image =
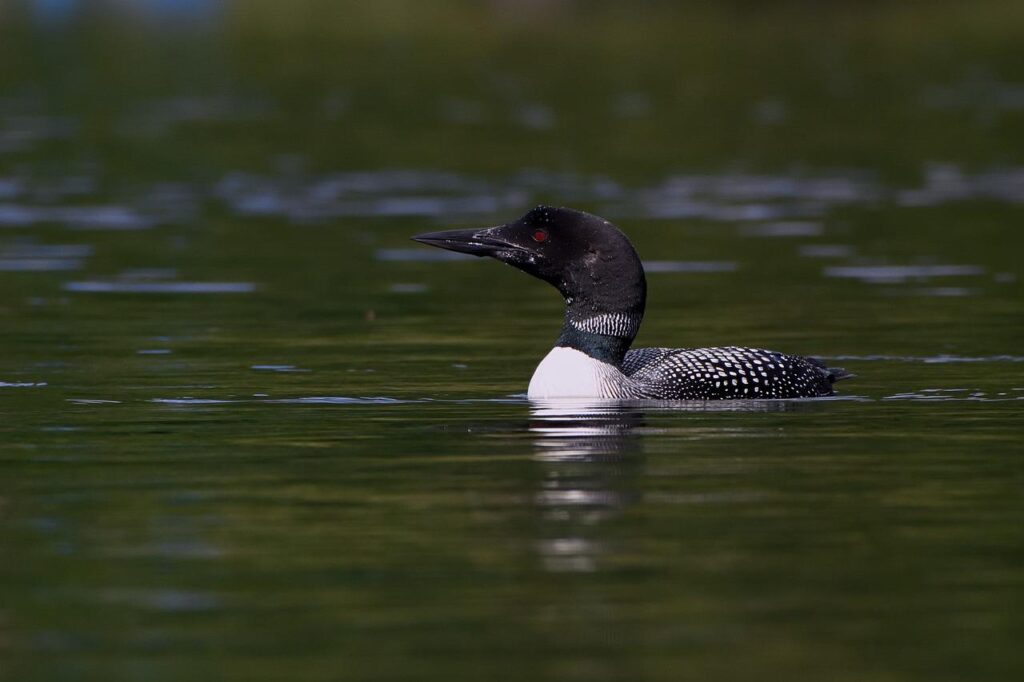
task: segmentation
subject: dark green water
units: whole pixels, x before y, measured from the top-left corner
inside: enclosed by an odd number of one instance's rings
[[[85,2],[65,16],[58,3],[0,4],[0,678],[15,680],[494,680],[1017,680],[1024,674],[1024,419],[1024,153],[1024,15],[1015,3],[856,4],[707,6],[515,3],[192,3],[135,14]],[[489,260],[448,260],[407,240],[419,231],[508,221],[542,200],[592,210],[620,224],[649,263],[650,300],[638,345],[749,345],[823,357],[858,374],[831,400],[660,405],[530,404],[523,395],[533,368],[558,333],[561,301],[547,286]]]

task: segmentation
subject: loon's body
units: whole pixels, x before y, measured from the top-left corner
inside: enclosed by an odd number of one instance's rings
[[[802,398],[833,395],[833,382],[852,376],[840,369],[827,367],[818,360],[759,349],[736,347],[684,349],[655,348],[629,349],[639,329],[646,302],[646,281],[641,261],[627,238],[612,224],[596,216],[575,210],[540,206],[513,223],[480,230],[452,230],[413,237],[422,243],[480,256],[492,256],[556,286],[566,300],[566,313],[562,331],[552,350],[539,364],[527,389],[529,398],[590,398],[682,400]]]

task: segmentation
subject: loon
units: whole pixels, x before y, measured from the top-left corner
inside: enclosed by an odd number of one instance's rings
[[[597,216],[573,209],[538,206],[514,222],[489,228],[451,230],[421,234],[412,238],[417,242],[457,252],[495,258],[557,287],[566,303],[564,323],[554,347],[537,367],[528,387],[529,399],[580,398],[681,400],[752,399],[784,399],[834,395],[833,382],[853,376],[840,368],[829,368],[816,359],[745,347],[630,349],[644,314],[646,302],[646,280],[641,260],[628,238],[613,224]]]

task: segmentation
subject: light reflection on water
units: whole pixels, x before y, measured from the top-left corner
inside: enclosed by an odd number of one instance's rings
[[[824,359],[839,361],[847,360],[868,361],[918,362],[928,364],[969,363],[995,363],[1008,362],[1013,363],[1024,362],[1024,356],[1014,355],[972,356],[946,355],[924,356],[862,355],[833,355],[824,357]]]
[[[7,258],[0,257],[0,271],[7,272],[42,272],[76,270],[81,268],[83,264],[80,259],[54,258],[33,258],[29,257]]]
[[[918,280],[940,277],[952,277],[975,276],[983,275],[986,271],[984,267],[973,265],[911,265],[907,266],[881,265],[869,266],[842,266],[826,267],[824,273],[826,277],[849,278],[857,279],[870,283],[898,283],[913,279]]]
[[[100,593],[97,597],[100,601],[111,604],[121,604],[146,608],[171,613],[189,613],[211,611],[222,607],[222,601],[219,595],[201,592],[161,590],[111,590]]]
[[[145,294],[227,294],[250,293],[256,290],[256,284],[249,282],[186,282],[182,281],[168,282],[106,281],[73,281],[64,283],[62,288],[66,291],[81,293],[122,293]]]
[[[647,495],[638,482],[647,474],[644,444],[647,438],[669,436],[679,442],[760,435],[759,430],[730,424],[710,429],[705,426],[647,427],[650,413],[672,414],[681,417],[687,414],[760,413],[800,409],[800,401],[733,401],[703,402],[543,400],[530,402],[529,432],[533,436],[534,456],[543,471],[540,487],[533,498],[545,521],[542,538],[537,541],[536,547],[543,569],[554,573],[599,571],[603,557],[610,553],[629,553],[629,548],[601,540],[600,525],[624,513],[629,507],[641,503]],[[678,495],[671,499],[654,495],[658,503],[699,504],[710,500],[704,495]],[[718,494],[715,501],[722,503],[730,496]],[[751,500],[750,494],[738,494],[737,499]]]
[[[142,214],[130,207],[117,205],[97,206],[75,206],[51,207],[9,203],[0,205],[0,227],[29,227],[49,223],[59,224],[71,229],[84,230],[144,230],[154,226],[155,220]]]
[[[857,171],[779,175],[732,173],[669,176],[646,186],[629,186],[601,176],[527,171],[499,179],[426,169],[336,172],[319,175],[303,172],[301,159],[293,159],[276,174],[229,173],[207,186],[159,181],[131,189],[126,203],[78,204],[83,197],[98,197],[103,171],[97,166],[84,165],[63,178],[23,173],[1,179],[0,225],[10,228],[42,228],[51,224],[86,232],[191,225],[205,218],[211,195],[226,209],[242,217],[284,218],[301,223],[372,217],[415,217],[446,223],[483,224],[507,220],[534,203],[538,194],[561,196],[564,203],[597,204],[597,211],[615,220],[696,218],[737,223],[740,238],[816,238],[836,231],[820,219],[838,208],[895,201],[909,190],[883,186],[868,175]],[[1013,285],[1019,275],[970,263],[935,263],[928,252],[915,258],[926,263],[895,264],[883,253],[859,255],[853,245],[802,243],[796,248],[800,257],[837,259],[821,270],[821,276],[877,284],[904,285],[953,278],[971,281],[973,286],[934,285],[877,290],[883,296],[934,298],[977,298],[985,293],[979,284]],[[1001,168],[973,175],[948,166],[925,168],[925,189],[932,202],[986,198],[1012,204],[1020,202],[1020,168]],[[63,290],[76,293],[161,294],[231,294],[256,292],[255,282],[191,281],[138,282],[133,274],[124,273],[114,280],[92,279],[64,282]],[[93,244],[0,247],[0,273],[77,271],[87,268],[96,249]],[[648,273],[731,273],[747,265],[734,260],[671,260],[647,258]],[[426,248],[375,248],[375,259],[387,263],[459,260],[470,256]],[[396,282],[387,285],[392,294],[421,294],[430,291],[429,282]],[[177,236],[178,248],[184,248],[184,236]]]
[[[977,389],[957,388],[925,388],[917,391],[903,392],[883,397],[882,400],[890,401],[897,400],[950,401],[1001,402],[1012,401],[1024,401],[1024,395],[1016,394],[1017,388],[1010,391],[982,391]]]
[[[814,177],[729,174],[715,175],[671,176],[651,186],[629,188],[603,178],[560,174],[525,174],[497,180],[426,170],[341,173],[320,177],[229,176],[219,183],[217,194],[226,205],[237,213],[284,216],[300,222],[354,216],[421,216],[447,220],[521,210],[538,201],[531,197],[541,193],[559,195],[564,202],[596,204],[612,218],[637,217],[665,219],[696,218],[730,221],[769,221],[765,225],[749,227],[747,234],[758,236],[816,236],[822,228],[811,221],[777,222],[782,218],[822,214],[834,206],[874,204],[900,189],[889,190],[853,171],[841,175]],[[927,185],[933,202],[988,198],[1014,203],[1023,200],[1015,185],[1024,172],[1019,169],[999,169],[975,178],[964,175],[964,182],[944,196],[940,187]]]
[[[646,186],[626,186],[605,177],[531,172],[499,178],[466,175],[431,169],[335,172],[318,176],[286,168],[276,175],[231,172],[207,187],[163,181],[133,188],[131,204],[51,205],[98,195],[103,172],[96,167],[66,178],[0,177],[0,219],[0,226],[13,227],[53,223],[84,230],[138,230],[169,222],[196,221],[204,198],[212,195],[226,208],[241,216],[284,217],[301,224],[350,217],[427,217],[442,221],[488,216],[522,210],[538,202],[537,195],[556,195],[565,203],[596,205],[611,218],[696,219],[749,223],[741,232],[747,236],[774,237],[808,237],[822,235],[823,225],[806,217],[827,215],[832,208],[875,205],[884,201],[908,202],[907,196],[914,192],[930,205],[981,199],[1017,204],[1024,201],[1024,168],[999,168],[973,175],[949,166],[940,173],[926,167],[923,188],[886,187],[855,170],[835,174],[779,175],[719,174],[670,176]]]
[[[597,571],[603,555],[613,549],[595,533],[595,527],[617,515],[640,498],[641,493],[632,482],[644,466],[642,440],[635,429],[644,425],[644,412],[613,402],[560,401],[535,401],[530,404],[530,432],[534,437],[534,451],[543,473],[534,501],[546,522],[542,537],[537,540],[536,547],[543,569],[555,573],[584,573]]]

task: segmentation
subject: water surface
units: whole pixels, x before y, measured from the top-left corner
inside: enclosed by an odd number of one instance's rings
[[[18,679],[469,680],[1019,680],[1024,574],[1022,269],[1024,180],[1020,11],[999,3],[936,3],[925,18],[897,5],[701,9],[649,2],[642,11],[549,2],[512,12],[504,3],[385,3],[345,13],[319,4],[199,3],[142,3],[134,14],[67,3],[24,3],[0,15],[0,561],[0,678]],[[505,222],[543,201],[605,214],[626,230],[646,262],[651,297],[638,345],[748,345],[822,357],[857,374],[834,399],[705,403],[531,403],[523,396],[532,370],[559,332],[562,301],[545,285],[500,264],[415,246],[408,237],[428,230]]]

